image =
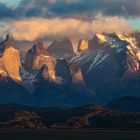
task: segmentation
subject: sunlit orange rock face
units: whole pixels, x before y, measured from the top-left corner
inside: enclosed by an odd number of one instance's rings
[[[5,50],[1,59],[1,61],[3,64],[4,71],[7,72],[7,76],[9,76],[13,79],[17,80],[21,80],[20,73],[19,75],[19,70],[21,67],[20,54],[18,50],[12,47],[10,47]]]
[[[14,80],[21,81],[21,77],[20,76],[19,71],[21,67],[20,53],[19,50],[16,49],[14,45],[14,40],[11,34],[8,34],[5,41],[0,44],[0,46],[4,47],[3,48],[0,60],[0,72],[1,76],[6,77],[10,77]]]
[[[88,40],[83,40],[85,39],[79,41],[78,49],[78,52],[84,51],[84,50],[88,49]]]

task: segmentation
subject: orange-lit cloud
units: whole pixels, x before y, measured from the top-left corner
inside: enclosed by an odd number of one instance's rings
[[[119,17],[111,17],[107,16],[105,17],[101,15],[97,15],[94,20],[90,21],[84,21],[76,19],[69,18],[67,19],[54,18],[54,19],[39,18],[35,18],[23,19],[12,22],[8,22],[4,28],[0,28],[0,31],[3,32],[7,31],[7,30],[13,33],[16,39],[20,41],[23,40],[29,41],[33,41],[39,38],[56,37],[54,38],[60,37],[58,38],[62,37],[67,36],[73,39],[78,38],[87,37],[91,36],[96,32],[121,32],[128,31],[129,29],[127,21],[123,18]]]

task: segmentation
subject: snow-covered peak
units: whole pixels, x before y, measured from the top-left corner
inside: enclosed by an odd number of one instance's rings
[[[130,71],[134,72],[139,70],[140,56],[140,51],[138,47],[136,44],[135,38],[132,37],[126,34],[122,34],[112,33],[110,34],[96,34],[93,39],[89,41],[89,49],[79,53],[74,57],[70,61],[79,65],[91,64],[85,68],[87,73],[97,68],[102,66],[103,64],[108,63],[109,60],[111,64],[114,60],[115,64],[117,59],[118,63],[119,61],[126,62],[127,68],[128,66],[131,70]],[[116,60],[114,58],[117,57]]]
[[[124,46],[126,48],[126,52],[127,51],[138,61],[140,61],[140,51],[138,47],[136,45],[136,39],[128,35],[124,34],[117,34],[117,38],[118,37],[120,41],[124,41],[126,43],[123,47],[123,45],[119,47],[122,47],[122,50]]]

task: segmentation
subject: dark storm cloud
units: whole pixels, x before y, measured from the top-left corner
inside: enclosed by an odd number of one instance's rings
[[[24,0],[20,3],[19,7],[23,7],[23,9],[25,9],[25,7],[30,7],[29,9],[27,8],[26,10],[22,10],[26,13],[26,16],[40,16],[40,15],[44,17],[47,16],[52,16],[67,17],[72,17],[76,15],[79,16],[82,14],[92,16],[96,15],[98,13],[102,13],[105,15],[129,16],[140,16],[140,8],[139,10],[140,4],[140,0],[38,0],[33,0],[27,1],[29,0]],[[46,8],[46,12],[42,11]],[[37,12],[38,14],[38,15],[36,14]]]
[[[12,9],[8,7],[4,4],[0,2],[0,19],[6,18],[10,18],[16,16],[13,14],[15,14],[13,10]]]
[[[0,4],[0,17],[3,18],[9,18],[38,17],[50,17],[48,18],[55,17],[67,18],[71,17],[78,18],[83,18],[83,19],[88,17],[88,18],[92,17],[93,18],[96,14],[101,13],[104,15],[111,16],[120,16],[129,17],[127,16],[136,17],[140,17],[140,0],[22,0],[19,4],[15,9],[13,9],[1,3]]]

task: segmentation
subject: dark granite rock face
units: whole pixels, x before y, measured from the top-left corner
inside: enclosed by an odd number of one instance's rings
[[[52,43],[47,49],[47,50],[49,54],[50,55],[57,58],[69,58],[73,56],[74,54],[72,43],[70,39],[69,38],[65,38],[61,40],[57,40]]]

